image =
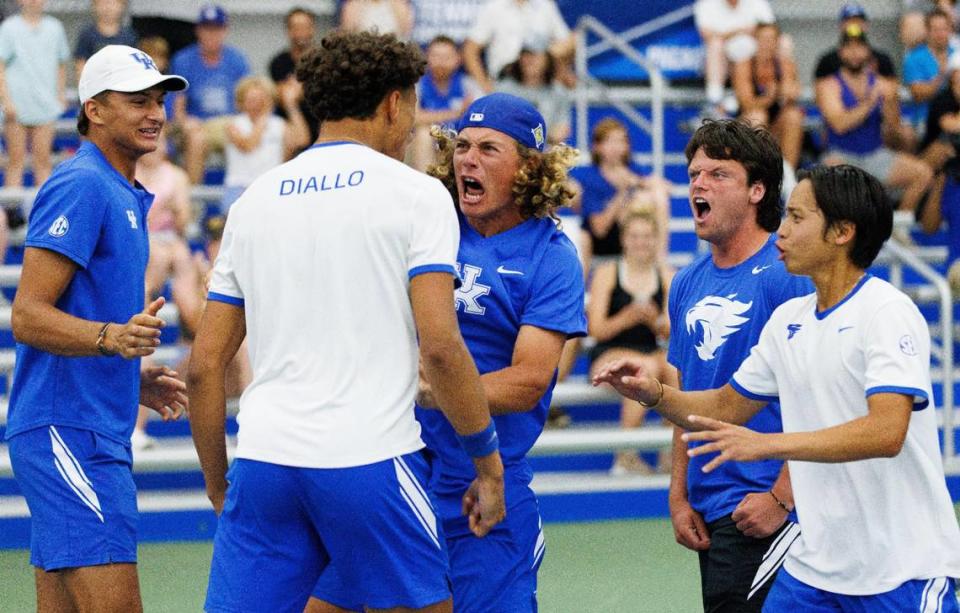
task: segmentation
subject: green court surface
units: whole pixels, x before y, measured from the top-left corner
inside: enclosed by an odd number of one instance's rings
[[[699,584],[695,554],[676,545],[668,520],[632,521],[566,524],[546,524],[547,552],[540,574],[539,595],[540,611],[547,613],[621,613],[685,613],[700,610]],[[149,613],[181,613],[201,611],[211,553],[211,543],[148,543],[141,545],[139,568],[145,611]],[[26,551],[0,551],[0,611],[7,613],[34,611],[33,573]]]

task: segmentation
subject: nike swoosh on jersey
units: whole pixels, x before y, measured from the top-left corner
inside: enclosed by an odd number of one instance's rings
[[[772,265],[767,265],[763,266],[755,266],[752,270],[752,274],[756,275],[760,273],[770,267]]]
[[[853,328],[855,326],[846,326],[838,329],[838,333],[841,333],[845,331]]]
[[[525,274],[521,271],[511,270],[503,267],[505,266],[501,265],[497,268],[496,272],[500,274],[510,274],[523,276],[521,275]]]

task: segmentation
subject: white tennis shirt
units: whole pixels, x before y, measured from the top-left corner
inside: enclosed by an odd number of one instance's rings
[[[750,354],[730,382],[738,391],[754,398],[780,397],[784,432],[802,432],[828,428],[868,415],[867,398],[873,394],[891,392],[912,396],[914,405],[904,446],[898,456],[835,464],[789,461],[789,466],[801,535],[788,552],[784,567],[798,580],[817,588],[841,594],[860,595],[883,593],[913,579],[960,576],[960,533],[946,486],[937,435],[937,426],[930,379],[930,340],[927,324],[911,300],[887,282],[867,275],[845,300],[825,312],[816,313],[816,294],[792,299],[775,310]]]
[[[417,385],[418,347],[409,294],[410,278],[425,272],[454,272],[460,230],[451,197],[441,183],[365,146],[342,141],[315,146],[258,178],[231,209],[210,287],[210,298],[244,307],[253,380],[240,399],[237,457],[293,466],[326,468],[365,465],[423,448],[412,407]]]

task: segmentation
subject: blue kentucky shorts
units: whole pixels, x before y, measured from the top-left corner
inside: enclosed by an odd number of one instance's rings
[[[135,563],[137,559],[137,534],[138,515],[130,447],[92,431],[61,426],[45,426],[17,434],[8,440],[9,453],[14,474],[31,514],[31,564],[46,571],[114,563]]]
[[[958,602],[955,593],[956,586],[953,579],[944,577],[908,581],[894,589],[880,594],[860,596],[838,594],[815,588],[800,581],[781,568],[763,606],[764,613],[798,612],[809,613],[896,613],[911,611],[922,613],[958,613]]]
[[[335,567],[342,584],[350,587],[352,597],[372,608],[421,608],[450,598],[447,558],[443,537],[431,502],[424,489],[430,469],[422,453],[416,452],[365,466],[325,469],[291,467],[238,458],[229,470],[226,499],[215,536],[206,610],[211,612],[242,611],[301,612],[325,568]]]
[[[454,609],[457,613],[537,613],[537,574],[545,553],[545,542],[537,499],[526,484],[520,487],[509,487],[506,493],[508,505],[506,518],[481,539],[470,533],[468,519],[460,513],[460,497],[448,497],[438,501],[444,517],[443,526],[450,559],[450,577],[452,582]],[[318,598],[349,611],[363,612],[363,604],[340,576],[336,565],[331,565],[322,575],[312,594]]]

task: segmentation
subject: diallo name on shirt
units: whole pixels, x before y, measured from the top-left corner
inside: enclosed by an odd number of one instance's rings
[[[358,186],[364,181],[364,171],[356,170],[349,173],[343,173],[339,172],[335,174],[287,179],[281,180],[279,194],[281,196],[328,191]]]

